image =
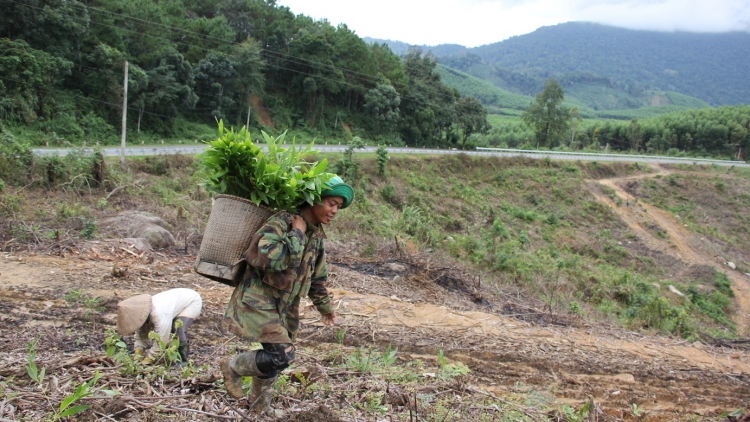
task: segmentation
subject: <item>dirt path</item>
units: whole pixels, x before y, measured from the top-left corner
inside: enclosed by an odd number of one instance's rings
[[[355,278],[362,285],[385,283],[383,278],[360,273],[332,264],[330,279],[336,299],[335,304],[339,318],[337,327],[323,327],[316,312],[308,306],[302,307],[300,344],[318,347],[323,344],[337,345],[341,339],[348,346],[396,346],[402,361],[435,361],[440,348],[450,360],[462,361],[472,369],[471,385],[498,394],[529,393],[537,397],[580,405],[591,398],[595,401],[603,413],[616,420],[628,419],[633,404],[661,420],[681,419],[690,414],[714,415],[750,405],[750,354],[739,350],[717,348],[664,337],[645,337],[635,333],[603,326],[583,324],[565,326],[533,324],[511,316],[454,308],[405,297],[394,290],[388,296],[356,292]],[[70,289],[81,289],[103,297],[104,310],[98,320],[99,327],[114,326],[114,303],[137,292],[154,293],[172,287],[191,287],[204,297],[204,312],[191,329],[191,350],[198,364],[214,365],[232,339],[222,327],[221,318],[230,294],[229,288],[191,273],[189,257],[149,263],[130,262],[127,277],[115,278],[110,274],[114,262],[77,257],[65,259],[31,255],[0,255],[0,339],[8,339],[0,347],[1,352],[23,351],[27,337],[62,338],[77,327],[86,327],[86,317],[63,298]],[[74,333],[63,343],[73,355],[101,343],[101,335],[80,335]],[[413,283],[404,287],[416,290],[430,287]]]
[[[599,200],[607,205],[635,232],[641,241],[651,249],[665,253],[683,262],[687,265],[698,264],[719,267],[726,272],[731,282],[735,296],[737,311],[734,316],[738,335],[745,337],[750,336],[750,280],[742,274],[727,267],[722,267],[725,262],[719,262],[711,254],[701,247],[700,239],[691,233],[687,228],[668,212],[639,201],[623,189],[623,185],[629,181],[672,174],[668,170],[655,166],[656,172],[634,176],[588,181],[592,191]],[[612,188],[623,203],[619,206],[608,196],[595,188],[596,183]],[[665,237],[657,236],[646,228],[655,225],[666,233]]]

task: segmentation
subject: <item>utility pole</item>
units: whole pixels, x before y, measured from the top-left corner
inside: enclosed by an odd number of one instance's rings
[[[124,164],[125,160],[126,129],[127,115],[127,97],[128,75],[128,63],[127,59],[124,63],[124,75],[123,98],[122,123],[121,136],[121,151],[120,158],[121,164]]]

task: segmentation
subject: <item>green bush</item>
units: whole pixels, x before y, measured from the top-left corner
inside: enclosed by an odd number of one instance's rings
[[[731,282],[726,274],[726,273],[716,271],[715,276],[715,282],[717,290],[730,298],[735,296],[734,292],[731,286]]]
[[[33,160],[32,150],[29,144],[19,139],[7,130],[4,126],[0,125],[0,178],[9,183],[18,183],[22,181],[27,174]]]
[[[715,321],[732,329],[734,329],[734,324],[727,319],[726,311],[731,302],[723,293],[716,291],[708,295],[699,292],[696,286],[690,286],[688,289],[688,296],[693,304],[694,304],[707,316]]]

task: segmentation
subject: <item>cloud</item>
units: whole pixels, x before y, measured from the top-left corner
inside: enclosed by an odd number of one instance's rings
[[[360,36],[403,41],[412,44],[434,45],[448,43],[464,45],[470,47],[497,42],[512,36],[531,32],[540,27],[571,21],[587,21],[634,29],[665,31],[721,32],[739,30],[750,30],[750,4],[745,0],[455,0],[381,0],[377,2],[362,2],[347,0],[329,0],[322,2],[312,2],[308,0],[280,0],[279,4],[287,6],[296,14],[304,14],[317,19],[326,19],[334,25],[345,23]]]
[[[591,5],[582,4],[577,13],[577,20],[591,21],[634,29],[666,31],[716,32],[747,30],[750,19],[750,7],[746,1],[730,0],[714,1],[692,0],[644,0],[599,2]]]

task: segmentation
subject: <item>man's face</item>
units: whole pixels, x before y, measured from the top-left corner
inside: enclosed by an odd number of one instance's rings
[[[316,203],[312,208],[313,217],[316,221],[311,223],[316,223],[329,224],[336,215],[344,202],[344,198],[337,196],[326,196],[328,197],[323,197],[320,203]]]

